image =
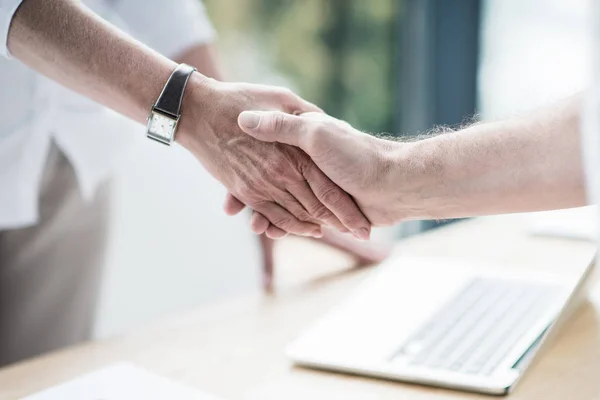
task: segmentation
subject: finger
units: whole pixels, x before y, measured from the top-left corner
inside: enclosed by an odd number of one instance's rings
[[[271,239],[280,239],[286,236],[287,236],[287,232],[284,231],[280,229],[273,225],[270,225],[266,231],[266,236]]]
[[[321,226],[311,223],[302,221],[299,220],[278,204],[271,202],[261,202],[253,206],[253,208],[269,220],[271,224],[286,232],[302,236],[322,237]]]
[[[265,234],[268,237],[276,239],[283,237],[288,235],[289,233],[282,230],[271,224],[269,224],[269,225],[266,231],[265,230]],[[323,232],[322,231],[318,233],[311,236],[310,239],[316,240],[320,240],[323,236]],[[277,233],[280,231],[282,232],[286,235],[282,236],[281,237],[281,233]],[[271,237],[271,236],[275,236],[275,237]]]
[[[281,191],[277,197],[276,203],[281,206],[289,212],[300,221],[308,222],[312,223],[316,225],[321,225],[324,223],[322,221],[313,217],[309,213],[302,204],[291,192],[287,191]],[[312,190],[308,186],[308,190],[312,193]]]
[[[319,201],[326,207],[359,239],[366,240],[370,239],[371,224],[351,197],[334,183],[317,167],[313,165],[307,168],[303,172],[306,180]]]
[[[228,193],[224,204],[224,210],[226,214],[231,216],[235,215],[239,213],[245,208],[245,204],[240,201],[235,197],[232,194]]]
[[[307,182],[303,180],[303,181],[290,185],[287,189],[300,203],[310,216],[321,224],[324,225],[328,225],[334,227],[341,232],[346,233],[349,231],[338,218],[319,201],[315,195]]]
[[[311,120],[288,114],[276,111],[243,111],[238,118],[238,124],[241,130],[261,141],[283,143],[299,147],[310,154],[308,150],[308,142],[311,129],[309,129],[315,122]]]
[[[284,112],[292,114],[299,114],[305,112],[314,112],[323,113],[323,110],[314,104],[306,100],[299,96],[288,88],[282,87],[278,88],[268,87],[268,90],[271,91],[275,90],[279,95],[278,104]]]
[[[325,113],[322,109],[314,104],[304,99],[292,92],[291,91],[292,98],[291,96],[291,101],[288,105],[287,102],[284,107],[285,111],[291,114],[297,115],[308,112],[312,112]]]
[[[267,219],[261,214],[255,211],[253,211],[250,223],[251,230],[255,233],[260,235],[261,234],[265,233],[270,224],[269,220]]]

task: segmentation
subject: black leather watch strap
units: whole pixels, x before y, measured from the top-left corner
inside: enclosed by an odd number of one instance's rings
[[[155,109],[177,118],[180,114],[180,109],[184,92],[189,78],[196,69],[193,67],[186,64],[180,64],[173,72],[163,89],[154,107]]]

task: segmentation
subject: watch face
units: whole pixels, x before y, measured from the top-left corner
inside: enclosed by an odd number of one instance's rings
[[[156,139],[170,143],[172,140],[175,132],[176,120],[163,115],[156,112],[152,112],[148,126],[148,133],[154,135]]]

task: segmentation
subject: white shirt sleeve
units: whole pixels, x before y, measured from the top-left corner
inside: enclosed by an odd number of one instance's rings
[[[192,46],[211,42],[215,35],[214,29],[206,13],[205,7],[200,0],[113,0],[113,5],[116,12],[125,23],[134,37],[155,50],[168,57],[176,57]]]
[[[8,34],[13,16],[23,0],[0,0],[0,55],[6,57],[10,57],[10,54],[7,45]]]

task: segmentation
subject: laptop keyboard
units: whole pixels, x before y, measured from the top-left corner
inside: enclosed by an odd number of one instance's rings
[[[529,331],[560,294],[561,286],[487,278],[476,278],[446,304],[404,344],[392,357],[409,357],[409,365],[422,366],[477,375],[490,375],[522,336]]]

